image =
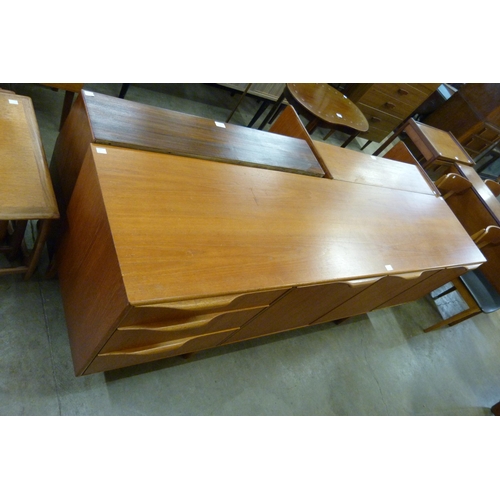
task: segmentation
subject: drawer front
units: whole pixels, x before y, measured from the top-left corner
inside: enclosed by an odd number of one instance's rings
[[[355,280],[348,282],[342,282],[299,287],[293,289],[281,299],[243,326],[234,336],[230,338],[230,342],[239,341],[310,325],[315,319],[329,311],[337,305],[343,303],[373,284],[378,278]]]
[[[417,88],[409,84],[399,83],[388,83],[386,84],[377,84],[373,86],[367,94],[367,95],[376,90],[386,95],[390,99],[396,99],[413,110],[415,109],[426,100],[429,94],[420,90]],[[364,102],[366,96],[361,100]]]
[[[376,308],[420,282],[435,274],[437,271],[428,271],[421,273],[408,274],[399,276],[387,276],[379,280],[365,290],[348,301],[335,308],[325,315],[317,319],[315,323],[320,323],[342,319],[366,313]]]
[[[376,308],[384,308],[417,300],[436,289],[442,286],[460,275],[465,273],[468,269],[464,267],[458,267],[456,268],[442,269],[428,276],[424,279],[419,281],[413,285],[382,304],[381,304]]]
[[[369,130],[365,133],[359,135],[359,137],[365,138],[373,141],[380,142],[396,128],[400,124],[402,120],[389,114],[377,109],[358,103],[357,105],[366,118],[369,124]]]
[[[196,316],[219,312],[227,312],[236,310],[267,306],[285,293],[289,289],[278,289],[268,291],[238,294],[216,297],[212,297],[140,306],[136,306],[131,309],[126,318],[121,322],[121,326],[143,325],[148,323],[185,321]]]
[[[379,110],[403,120],[407,117],[414,111],[415,107],[412,102],[407,102],[398,98],[398,96],[392,96],[387,94],[376,88],[372,88],[363,98],[359,103]]]
[[[266,307],[258,307],[238,311],[217,313],[195,316],[181,323],[152,323],[140,326],[120,326],[113,334],[100,352],[107,353],[114,351],[120,351],[124,349],[137,349],[165,342],[175,341],[193,337],[240,327]]]
[[[224,342],[235,330],[235,329],[176,340],[172,340],[157,344],[136,348],[117,350],[99,354],[90,365],[85,372],[85,374],[96,373],[125,367],[144,363],[195,352],[215,347]]]

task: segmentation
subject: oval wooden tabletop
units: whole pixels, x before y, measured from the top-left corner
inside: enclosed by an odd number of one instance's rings
[[[368,121],[356,105],[340,92],[329,85],[325,83],[287,83],[287,88],[297,102],[318,118],[327,123],[351,128],[361,132],[366,132],[369,128]]]

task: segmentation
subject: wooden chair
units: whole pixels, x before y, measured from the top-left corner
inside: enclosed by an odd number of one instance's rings
[[[500,309],[500,294],[487,279],[483,274],[479,268],[466,273],[458,278],[452,281],[452,286],[440,294],[431,297],[436,299],[455,291],[459,293],[467,305],[467,309],[448,318],[442,320],[424,330],[425,333],[447,326],[453,326],[482,312],[488,314]],[[500,228],[496,226],[490,226],[473,235],[472,238],[480,249],[490,245],[494,246],[500,244]]]
[[[449,173],[439,178],[435,183],[436,187],[438,188],[442,195],[443,199],[447,200],[446,199],[455,194],[458,194],[472,187],[472,183],[466,178],[454,173]]]
[[[496,197],[498,197],[500,194],[500,183],[491,179],[487,179],[484,181],[487,186],[492,192],[495,196]]]

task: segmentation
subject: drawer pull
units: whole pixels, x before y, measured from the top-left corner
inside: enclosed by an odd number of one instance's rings
[[[384,105],[386,108],[391,109],[395,108],[396,105],[394,103],[390,102],[386,102]]]
[[[119,331],[136,330],[161,331],[162,332],[179,331],[192,329],[204,326],[211,322],[215,318],[223,314],[227,314],[224,312],[204,316],[193,321],[189,321],[182,323],[177,323],[164,326],[159,326],[154,324],[146,325],[133,325],[121,327],[117,327]]]
[[[219,307],[226,307],[233,303],[236,299],[245,295],[246,294],[237,294],[235,295],[200,299],[196,299],[164,304],[150,304],[138,306],[141,308],[164,308],[187,311],[194,311]]]
[[[404,96],[408,95],[409,92],[407,90],[400,88],[399,88],[397,92],[401,95]]]
[[[372,115],[371,120],[372,122],[377,123],[381,122],[382,120],[380,118],[373,116]]]
[[[376,282],[381,278],[379,277],[375,277],[377,278],[370,278],[347,281],[345,281],[339,282],[346,284],[352,288],[354,288],[366,285],[372,284]]]
[[[192,338],[183,339],[155,345],[154,346],[142,349],[128,349],[99,354],[99,356],[110,356],[123,355],[140,356],[163,353],[169,352],[177,349],[181,347],[193,338]]]

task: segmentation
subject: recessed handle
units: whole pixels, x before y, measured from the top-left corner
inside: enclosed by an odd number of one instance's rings
[[[205,309],[209,309],[221,307],[226,307],[232,304],[236,299],[245,295],[246,294],[237,294],[233,295],[220,297],[212,297],[200,299],[194,299],[170,303],[149,304],[138,306],[141,308],[164,308],[188,311],[196,311]]]
[[[408,95],[409,92],[407,90],[400,88],[399,88],[397,92],[399,92],[397,93],[403,96]]]
[[[141,356],[164,353],[179,349],[180,348],[190,341],[194,337],[189,337],[191,338],[177,340],[155,345],[147,348],[139,349],[127,349],[119,351],[114,351],[106,353],[100,353],[98,357],[105,356],[127,355],[136,356]]]
[[[119,327],[118,330],[123,331],[143,330],[163,332],[180,331],[188,330],[205,326],[211,322],[214,319],[228,312],[220,312],[218,313],[214,313],[198,317],[194,320],[162,326],[160,326],[153,324],[142,324]]]

